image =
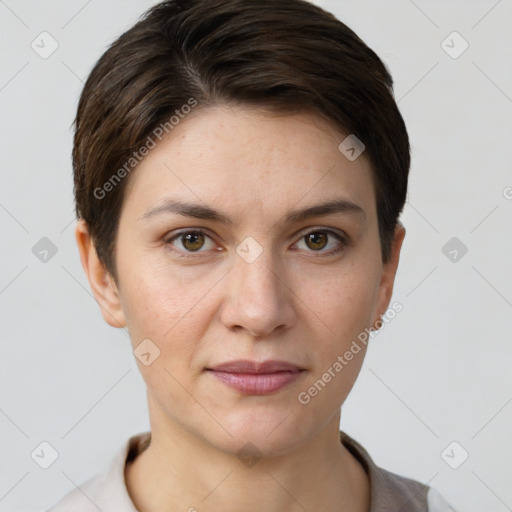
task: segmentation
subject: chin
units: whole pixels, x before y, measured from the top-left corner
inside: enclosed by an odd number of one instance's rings
[[[244,414],[239,411],[232,414],[227,414],[223,416],[222,426],[232,435],[217,435],[215,440],[210,438],[210,442],[222,450],[238,456],[242,453],[254,451],[256,455],[267,457],[278,456],[289,452],[306,440],[314,426],[298,417],[291,408],[281,408],[274,411],[257,408]],[[211,431],[205,437],[210,437]]]

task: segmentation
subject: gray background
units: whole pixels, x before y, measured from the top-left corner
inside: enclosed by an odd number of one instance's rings
[[[408,201],[402,219],[407,231],[393,299],[402,303],[404,310],[373,339],[359,379],[343,410],[341,427],[363,444],[379,465],[436,487],[458,510],[496,512],[512,510],[512,395],[511,348],[512,274],[510,265],[512,216],[511,130],[512,112],[512,1],[351,1],[333,0],[319,2],[353,29],[385,62],[394,76],[396,97],[410,134],[413,156]],[[144,389],[126,333],[105,324],[83,273],[75,243],[71,164],[71,125],[84,79],[108,44],[131,25],[154,2],[141,0],[37,1],[0,1],[1,66],[0,71],[0,131],[1,157],[0,222],[2,235],[0,276],[1,346],[0,369],[0,511],[39,511],[55,503],[62,495],[103,468],[130,435],[149,429]],[[51,444],[60,455],[48,469],[42,469],[30,456],[43,440]],[[46,236],[58,251],[44,262],[32,250]],[[55,52],[44,59],[31,48],[32,40],[47,52],[52,44],[45,31],[59,44]],[[470,47],[456,58],[466,40]]]

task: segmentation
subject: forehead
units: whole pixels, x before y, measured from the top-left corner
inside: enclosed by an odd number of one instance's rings
[[[253,108],[224,106],[196,112],[182,120],[139,164],[130,176],[123,207],[140,216],[170,196],[194,203],[200,202],[217,207],[234,214],[245,211],[263,217],[272,212],[279,214],[280,210],[333,198],[341,198],[361,205],[369,216],[375,213],[375,197],[370,164],[364,153],[351,162],[338,147],[347,136],[325,120],[311,113],[289,114],[276,114]]]

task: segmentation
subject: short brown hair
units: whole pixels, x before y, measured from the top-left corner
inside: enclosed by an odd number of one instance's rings
[[[380,58],[348,27],[328,12],[304,0],[168,0],[148,10],[134,26],[115,40],[94,66],[82,91],[76,116],[73,153],[74,187],[77,217],[86,221],[99,258],[116,281],[115,244],[122,204],[130,169],[126,164],[137,165],[134,157],[159,127],[169,123],[170,116],[195,102],[195,109],[225,104],[258,106],[275,112],[292,113],[307,109],[323,117],[344,133],[353,134],[364,143],[367,156],[371,163],[376,193],[379,230],[383,262],[388,261],[395,228],[406,199],[410,154],[409,140],[405,125],[394,98],[392,77]]]

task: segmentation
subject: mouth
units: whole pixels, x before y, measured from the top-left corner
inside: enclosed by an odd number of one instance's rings
[[[306,372],[306,370],[290,362],[273,360],[269,361],[259,362],[244,360],[238,360],[217,365],[206,370],[226,385],[246,395],[262,395],[274,393],[282,389],[298,379]]]

